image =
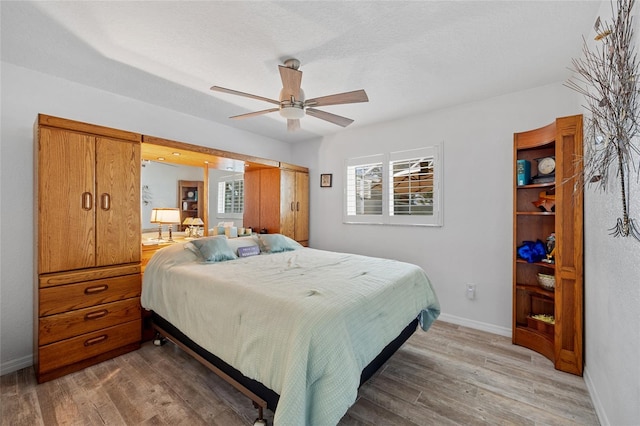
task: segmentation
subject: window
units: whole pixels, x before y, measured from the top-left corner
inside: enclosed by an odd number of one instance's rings
[[[219,215],[235,215],[243,213],[244,205],[244,182],[243,178],[227,176],[222,178],[218,183],[218,207],[217,211]]]
[[[370,223],[442,226],[441,203],[441,173],[442,165],[441,144],[430,147],[350,159],[346,161],[345,223]]]
[[[374,156],[355,158],[347,161],[347,169],[346,208],[348,217],[358,217],[357,221],[372,222],[379,222],[383,213],[383,191],[382,187],[383,177],[383,155],[376,155]]]

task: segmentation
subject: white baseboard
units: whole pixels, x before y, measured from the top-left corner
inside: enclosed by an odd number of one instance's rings
[[[21,369],[29,367],[33,365],[33,356],[29,355],[24,357],[8,361],[0,364],[0,375],[3,375],[14,372]]]
[[[600,424],[604,426],[610,425],[605,411],[596,389],[593,383],[586,365],[583,372],[583,377],[589,394],[597,416]]]
[[[502,327],[491,324],[468,319],[452,315],[441,313],[438,319],[447,322],[483,331],[489,332],[494,334],[501,335],[507,337],[512,337],[512,332],[511,328]]]

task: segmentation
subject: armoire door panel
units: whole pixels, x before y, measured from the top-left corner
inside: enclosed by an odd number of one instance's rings
[[[96,142],[96,239],[97,243],[96,252],[96,266],[101,266],[135,262],[140,261],[140,247],[141,243],[140,224],[140,187],[138,178],[140,167],[140,143],[98,138]]]
[[[281,170],[280,195],[280,233],[290,238],[294,239],[295,235],[295,211],[296,207],[295,190],[295,171]]]
[[[295,235],[294,239],[297,241],[308,241],[309,237],[309,174],[307,173],[297,172],[295,182],[295,197],[296,201],[295,220]]]
[[[266,229],[270,233],[280,233],[280,192],[281,178],[279,169],[262,169],[260,172],[260,229]]]
[[[254,232],[259,232],[261,228],[260,221],[260,200],[261,196],[260,191],[260,170],[248,172],[244,173],[244,201],[243,226],[253,228]]]
[[[95,266],[95,231],[94,227],[96,206],[94,169],[95,159],[95,145],[91,136],[57,129],[40,128],[38,163],[38,240],[39,244],[38,273],[44,273],[84,268]]]

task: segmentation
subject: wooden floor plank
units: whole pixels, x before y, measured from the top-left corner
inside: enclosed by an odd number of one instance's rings
[[[357,401],[340,421],[340,426],[385,425],[492,425],[496,424],[531,425],[599,425],[583,378],[554,370],[551,362],[537,353],[512,344],[509,338],[437,321],[428,332],[418,330],[405,344],[359,391]],[[158,348],[146,342],[141,349],[43,384],[37,385],[32,367],[2,376],[0,380],[0,409],[1,425],[196,425],[242,426],[251,425],[258,414],[250,400],[171,343]],[[273,425],[273,413],[267,410],[264,416]]]

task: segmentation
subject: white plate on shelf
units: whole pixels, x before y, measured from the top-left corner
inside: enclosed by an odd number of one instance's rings
[[[187,195],[189,198],[193,198],[194,196],[194,192],[190,191],[187,193]]]

